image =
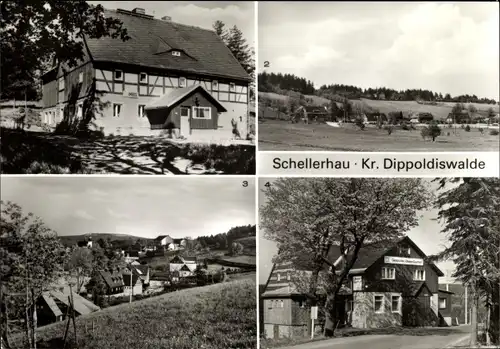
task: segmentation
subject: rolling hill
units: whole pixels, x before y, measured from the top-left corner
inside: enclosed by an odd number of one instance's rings
[[[154,240],[141,237],[126,234],[108,233],[90,233],[92,234],[72,235],[67,235],[63,236],[59,235],[59,238],[63,245],[68,246],[68,247],[77,244],[78,241],[84,241],[87,237],[91,236],[93,241],[96,241],[100,239],[114,241],[129,242],[132,244],[139,239],[142,240]]]

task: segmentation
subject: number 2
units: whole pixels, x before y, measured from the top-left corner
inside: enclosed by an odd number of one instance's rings
[[[268,61],[264,61],[264,67],[267,67],[265,68],[270,67],[270,62]]]

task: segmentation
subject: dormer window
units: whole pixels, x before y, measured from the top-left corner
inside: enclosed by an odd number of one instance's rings
[[[117,81],[122,81],[123,79],[123,72],[120,70],[115,70],[114,73],[114,80]]]
[[[172,55],[175,56],[180,57],[181,56],[181,52],[179,51],[174,51],[176,50],[172,51]]]
[[[148,78],[147,73],[140,73],[139,76],[139,82],[142,83],[147,83]]]

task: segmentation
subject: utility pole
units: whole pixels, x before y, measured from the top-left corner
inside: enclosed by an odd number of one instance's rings
[[[466,285],[465,287],[465,323],[467,326],[468,322],[468,289]]]

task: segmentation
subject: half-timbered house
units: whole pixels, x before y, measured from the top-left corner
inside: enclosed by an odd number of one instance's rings
[[[70,68],[64,64],[59,64],[42,76],[43,90],[43,103],[42,120],[54,127],[65,118],[88,119],[87,109],[95,111],[90,124],[106,133],[123,134],[160,134],[166,130],[173,135],[182,135],[188,138],[232,138],[236,129],[241,137],[245,138],[250,127],[248,111],[250,77],[215,32],[197,27],[175,23],[167,16],[158,19],[138,7],[132,11],[119,9],[115,11],[106,10],[104,15],[121,19],[131,39],[124,41],[108,37],[97,39],[86,39],[87,47],[84,60],[78,66]],[[91,100],[95,107],[89,109],[86,103]]]

